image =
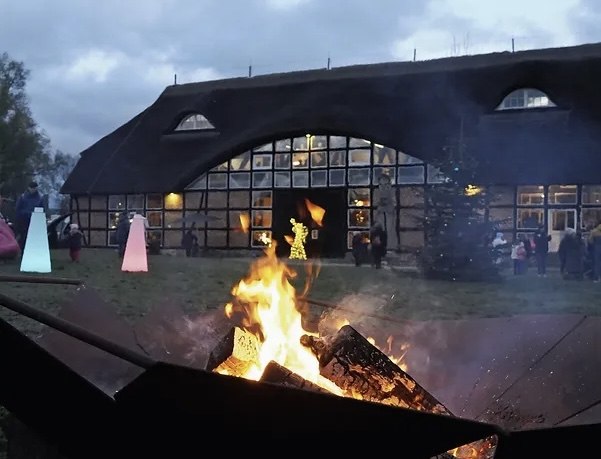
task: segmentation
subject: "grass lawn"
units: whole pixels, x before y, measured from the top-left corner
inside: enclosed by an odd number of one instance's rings
[[[339,261],[329,267],[326,260],[308,295],[315,299],[336,302],[350,294],[361,293],[366,311],[378,309],[378,313],[406,319],[446,319],[474,317],[488,317],[536,313],[554,314],[573,313],[596,315],[601,313],[601,285],[586,281],[565,281],[553,270],[546,279],[537,277],[531,268],[528,275],[516,277],[508,273],[502,281],[497,283],[467,283],[424,280],[417,276],[395,270],[376,270],[369,267],[357,268],[350,264],[346,266]],[[68,253],[63,250],[52,252],[52,276],[83,279],[89,286],[96,288],[104,299],[113,305],[126,320],[135,321],[142,316],[154,305],[169,302],[177,304],[187,311],[191,311],[219,308],[229,300],[232,286],[246,274],[252,259],[226,258],[191,258],[168,256],[149,256],[149,273],[124,273],[120,271],[120,261],[113,250],[83,249],[81,263],[73,264],[68,259]],[[2,292],[54,313],[73,295],[75,287],[18,283],[1,283]],[[28,333],[34,334],[39,330],[38,325],[0,307],[0,314]],[[19,274],[19,262],[0,264],[0,274]],[[293,282],[300,292],[305,282],[304,267],[300,264],[293,266],[300,273]]]

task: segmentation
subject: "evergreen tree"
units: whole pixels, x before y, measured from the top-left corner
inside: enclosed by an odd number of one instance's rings
[[[430,186],[425,193],[425,211],[423,223],[425,238],[424,250],[420,255],[419,260],[423,274],[429,278],[453,280],[475,281],[497,279],[499,274],[490,245],[492,232],[492,225],[485,221],[486,195],[483,189],[477,185],[476,168],[477,163],[473,155],[468,153],[461,135],[459,140],[445,149],[444,158],[432,164],[439,169],[441,183]]]

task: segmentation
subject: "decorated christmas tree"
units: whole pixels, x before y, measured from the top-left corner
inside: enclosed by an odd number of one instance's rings
[[[499,274],[490,244],[493,231],[492,225],[485,220],[486,192],[478,183],[475,173],[477,163],[473,155],[469,153],[460,134],[459,139],[446,148],[442,159],[433,164],[439,171],[439,183],[429,186],[425,193],[425,210],[423,223],[425,238],[424,249],[419,258],[420,266],[425,277],[450,280],[475,281],[497,279]]]

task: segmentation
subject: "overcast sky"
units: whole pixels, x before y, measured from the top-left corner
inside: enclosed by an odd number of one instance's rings
[[[78,153],[134,116],[154,101],[177,74],[179,83],[246,75],[250,63],[255,74],[324,67],[330,55],[332,66],[412,59],[416,47],[418,60],[457,55],[509,50],[514,36],[516,50],[569,45],[601,41],[601,0],[99,0],[0,0],[0,52],[7,51],[11,58],[22,61],[31,72],[28,88],[34,118],[51,139],[53,147],[72,154]]]

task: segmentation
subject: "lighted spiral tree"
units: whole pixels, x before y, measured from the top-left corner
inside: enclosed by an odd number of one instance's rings
[[[425,240],[424,249],[419,258],[420,266],[424,275],[429,278],[472,281],[489,280],[498,278],[499,273],[489,244],[493,226],[485,220],[486,197],[484,189],[476,185],[476,160],[467,153],[461,137],[457,145],[446,148],[444,158],[434,164],[440,171],[442,182],[427,188],[425,195],[426,207],[423,221]]]
[[[295,259],[305,260],[307,259],[305,250],[304,246],[308,232],[308,228],[301,222],[297,222],[293,217],[289,220],[292,224],[292,230],[295,236],[293,241],[291,245],[291,249],[289,259]]]

